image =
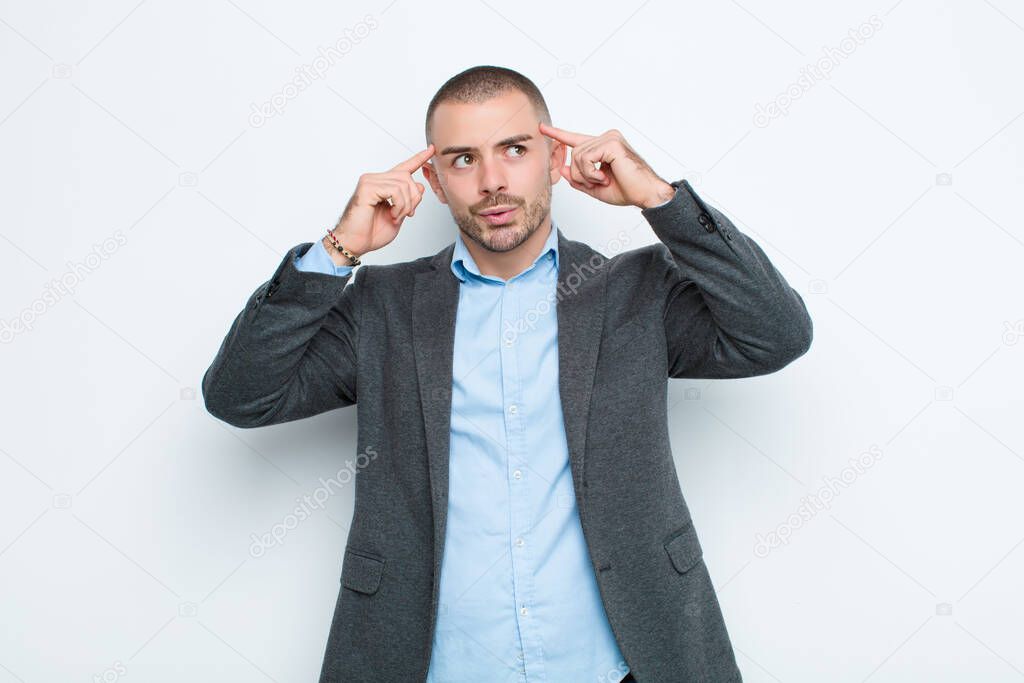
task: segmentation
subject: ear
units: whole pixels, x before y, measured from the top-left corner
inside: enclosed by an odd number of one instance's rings
[[[436,172],[433,161],[429,161],[421,167],[421,172],[428,181],[432,189],[439,200],[443,204],[448,204],[447,198]]]
[[[553,185],[563,178],[561,170],[565,163],[568,150],[566,146],[562,143],[547,137],[547,139],[551,145],[550,158],[550,183]]]

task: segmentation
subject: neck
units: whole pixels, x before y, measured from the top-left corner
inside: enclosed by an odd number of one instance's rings
[[[541,224],[528,238],[515,248],[504,252],[496,252],[485,249],[474,240],[464,239],[466,247],[472,256],[481,274],[506,280],[510,279],[524,270],[536,260],[549,236],[552,229],[549,211]]]

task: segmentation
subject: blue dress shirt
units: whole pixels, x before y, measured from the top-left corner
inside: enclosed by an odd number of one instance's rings
[[[508,280],[481,274],[458,231],[450,267],[460,283],[455,333],[450,438],[448,518],[440,581],[438,613],[427,683],[529,683],[579,681],[618,683],[629,670],[607,621],[576,506],[558,384],[558,350],[556,304],[558,261],[557,228],[554,221],[540,254],[529,267]],[[345,275],[354,267],[335,265],[319,239],[295,264],[299,270]]]

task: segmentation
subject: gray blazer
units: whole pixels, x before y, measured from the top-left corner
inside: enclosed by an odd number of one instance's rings
[[[808,350],[813,326],[802,298],[773,266],[759,246],[700,198],[686,181],[676,181],[676,195],[667,205],[641,210],[660,242],[607,257],[558,231],[559,265],[557,312],[559,381],[576,501],[602,600],[617,642],[636,680],[642,683],[742,681],[731,643],[674,465],[667,421],[667,378],[746,378],[778,371]],[[354,514],[341,566],[340,586],[319,682],[425,681],[431,654],[446,517],[454,326],[460,284],[450,269],[454,242],[433,255],[390,265],[363,265],[345,277],[297,270],[292,260],[313,245],[305,242],[288,251],[269,280],[257,288],[235,319],[201,384],[208,412],[235,427],[254,428],[295,420],[356,404],[358,429]]]

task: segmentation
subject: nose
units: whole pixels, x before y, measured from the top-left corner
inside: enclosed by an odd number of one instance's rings
[[[481,162],[480,191],[483,196],[490,196],[500,192],[507,191],[507,181],[502,164],[496,161],[486,160]]]

